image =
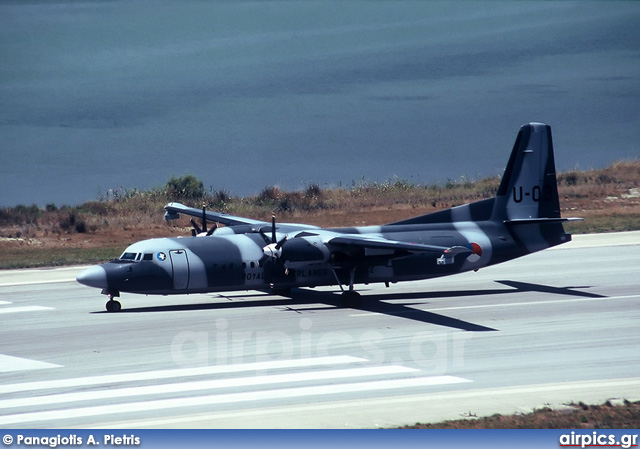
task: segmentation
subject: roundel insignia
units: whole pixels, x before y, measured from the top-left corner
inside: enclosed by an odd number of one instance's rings
[[[478,244],[474,242],[470,243],[472,244],[467,245],[468,248],[472,250],[472,254],[467,257],[468,262],[474,262],[478,261],[481,257],[483,252],[482,247]]]
[[[160,261],[165,261],[167,257],[165,253],[161,252],[160,251],[157,255],[157,259]]]

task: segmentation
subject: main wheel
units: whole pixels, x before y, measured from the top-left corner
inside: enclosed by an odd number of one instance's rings
[[[271,288],[270,290],[271,294],[281,296],[289,296],[291,292],[291,288]]]
[[[348,290],[343,292],[341,296],[341,303],[343,307],[354,308],[359,308],[362,304],[362,300],[361,295],[357,292],[352,290]]]
[[[106,304],[106,310],[109,312],[119,312],[121,309],[121,303],[118,301],[111,299]]]

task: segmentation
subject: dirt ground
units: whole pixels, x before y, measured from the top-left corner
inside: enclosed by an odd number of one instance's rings
[[[0,219],[0,269],[25,267],[93,263],[116,257],[130,244],[147,238],[186,236],[191,235],[191,226],[186,217],[168,223],[163,220],[165,202],[145,203],[149,195],[142,194],[127,203],[90,202],[75,209],[40,212],[36,224],[16,219],[20,212],[19,208],[0,210],[7,225]],[[397,221],[480,199],[492,195],[491,190],[497,187],[497,180],[480,181],[467,185],[455,182],[445,188],[440,188],[433,197],[425,197],[425,190],[418,187],[370,186],[348,190],[341,189],[323,190],[305,207],[295,207],[303,194],[298,192],[283,192],[274,187],[267,191],[274,202],[267,206],[254,207],[261,197],[235,200],[237,204],[254,204],[248,212],[235,212],[235,214],[269,222],[271,218],[271,207],[290,203],[295,205],[277,213],[279,222],[306,223],[326,227],[378,225]],[[564,227],[570,233],[586,233],[640,230],[640,160],[616,163],[604,169],[587,171],[574,171],[557,175],[562,217],[582,217],[585,221],[568,223]],[[490,188],[482,188],[488,181]]]
[[[49,248],[101,248],[124,247],[134,242],[149,238],[187,236],[191,235],[191,227],[186,219],[182,219],[175,223],[165,223],[162,217],[164,211],[158,210],[158,224],[150,227],[130,226],[100,229],[94,232],[76,233],[78,232],[60,233],[36,232],[36,235],[28,237],[0,237],[0,249],[32,247]],[[564,199],[561,205],[564,217],[574,216],[585,218],[585,223],[567,226],[568,230],[575,233],[602,232],[640,229],[640,192],[636,192],[637,196],[630,194],[626,197],[591,199]],[[406,205],[371,208],[356,210],[342,210],[288,215],[282,218],[283,221],[306,223],[326,227],[375,225],[387,223],[437,211],[437,207],[413,207]],[[253,218],[269,221],[271,216]]]

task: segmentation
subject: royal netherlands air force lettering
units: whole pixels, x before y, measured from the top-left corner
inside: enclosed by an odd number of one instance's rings
[[[291,273],[294,274],[296,278],[301,278],[324,277],[329,276],[330,273],[328,269],[309,269],[305,270],[295,270]],[[264,272],[260,271],[259,272],[253,271],[255,272],[247,272],[245,276],[247,281],[251,281],[260,280],[264,279]]]
[[[577,219],[561,218],[550,127],[541,123],[529,123],[520,128],[497,193],[492,198],[380,226],[327,228],[295,223],[277,223],[274,216],[270,222],[194,208],[172,202],[165,206],[165,220],[174,220],[186,214],[201,220],[201,226],[191,219],[194,229],[192,237],[151,239],[135,243],[127,248],[120,259],[87,269],[76,278],[79,283],[100,289],[108,298],[107,311],[119,311],[121,306],[115,299],[123,292],[150,295],[186,294],[225,291],[260,290],[295,296],[293,289],[332,285],[342,292],[342,305],[357,308],[362,300],[355,287],[360,284],[389,283],[427,279],[481,269],[570,241],[572,237],[564,231],[563,222]]]

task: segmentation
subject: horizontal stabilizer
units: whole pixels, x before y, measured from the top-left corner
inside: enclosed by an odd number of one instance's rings
[[[542,217],[538,218],[530,218],[518,219],[504,220],[504,223],[508,225],[529,224],[535,224],[554,223],[574,221],[582,221],[584,218],[578,218],[574,217],[570,218],[553,218]]]

